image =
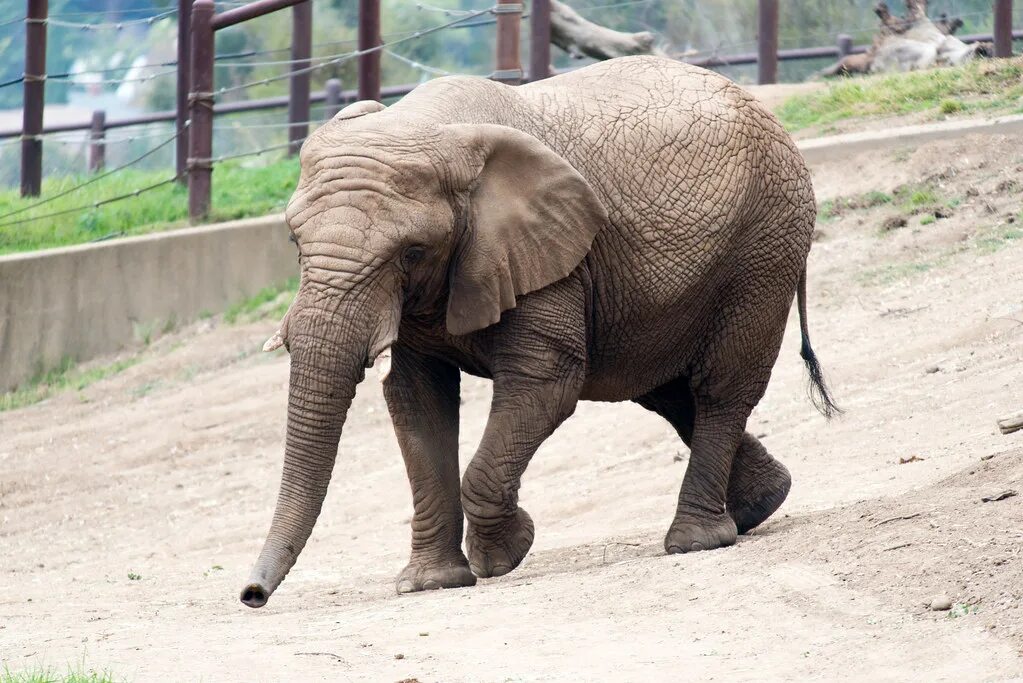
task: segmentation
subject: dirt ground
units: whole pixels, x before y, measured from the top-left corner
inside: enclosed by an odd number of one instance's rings
[[[128,680],[331,681],[916,680],[990,681],[1023,676],[1023,495],[981,502],[1006,490],[1023,491],[1023,433],[999,435],[995,418],[1023,408],[1023,149],[1016,138],[979,137],[854,158],[813,169],[819,199],[853,198],[831,205],[810,258],[809,319],[813,340],[846,416],[827,423],[807,401],[794,312],[769,391],[749,426],[794,473],[793,493],[776,516],[730,549],[664,557],[661,542],[671,518],[688,453],[664,421],[633,404],[585,404],[538,452],[525,478],[521,501],[536,522],[536,544],[520,569],[472,588],[397,596],[392,581],[407,559],[411,500],[400,456],[376,379],[362,384],[342,439],[337,470],[319,523],[300,561],[265,609],[250,611],[236,599],[269,525],[282,462],[288,357],[256,353],[274,322],[229,326],[209,320],[154,342],[141,363],[110,379],[18,411],[0,413],[0,661],[13,671],[45,665],[107,669]],[[490,386],[468,378],[464,384],[462,460],[469,459],[484,426]],[[949,597],[953,609],[936,613],[926,606],[936,594]],[[867,192],[884,192],[891,201],[864,201]]]

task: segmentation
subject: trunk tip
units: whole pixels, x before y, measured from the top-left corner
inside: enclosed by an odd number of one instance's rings
[[[252,608],[259,608],[264,606],[268,601],[270,592],[266,590],[263,586],[257,583],[251,583],[245,587],[241,593],[240,598],[242,603]]]

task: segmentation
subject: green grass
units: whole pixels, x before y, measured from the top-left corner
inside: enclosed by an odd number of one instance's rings
[[[920,261],[904,263],[888,264],[863,271],[859,277],[861,283],[869,285],[887,285],[908,278],[928,272],[941,264],[940,258],[939,261]]]
[[[1011,227],[1004,227],[1000,229],[976,239],[975,244],[976,248],[983,253],[991,253],[996,252],[1014,242],[1023,238],[1023,230],[1018,229]]]
[[[94,383],[117,374],[139,362],[139,357],[129,357],[108,364],[91,367],[87,369],[80,369],[72,359],[66,358],[57,367],[38,374],[22,386],[13,391],[0,395],[0,412],[16,409],[39,402],[61,391],[72,389],[80,391]]]
[[[891,203],[893,199],[891,195],[878,191],[872,191],[863,194],[847,197],[840,197],[822,202],[818,211],[818,216],[822,223],[834,219],[850,211],[869,209],[878,206]]]
[[[291,303],[298,289],[298,277],[293,277],[282,283],[269,286],[259,291],[255,296],[230,306],[224,314],[224,320],[229,324],[234,324],[238,322],[250,322],[264,318],[279,319],[283,317]]]
[[[111,673],[107,672],[85,671],[81,669],[69,671],[63,674],[56,672],[53,668],[37,669],[26,672],[13,672],[5,666],[0,675],[0,683],[118,683],[119,679],[115,679]]]
[[[936,255],[928,260],[921,260],[902,263],[890,263],[862,271],[857,278],[862,284],[881,286],[888,285],[898,281],[914,277],[944,266],[953,258],[960,254],[971,252],[985,254],[993,253],[1023,240],[1023,230],[1011,225],[1000,225],[986,230],[957,247]],[[935,217],[929,213],[921,219],[921,224],[934,223]],[[1019,217],[1023,221],[1023,211]]]
[[[94,209],[13,225],[7,223],[89,204],[159,182],[168,176],[168,171],[138,171],[127,169],[39,207],[0,220],[0,254],[78,244],[116,236],[140,234],[187,226],[187,189],[176,182],[127,199]],[[284,159],[259,168],[248,168],[229,162],[218,165],[213,172],[212,208],[210,222],[265,215],[283,210],[298,180],[299,164],[297,159]],[[0,216],[21,209],[83,182],[88,175],[44,179],[42,196],[35,198],[21,198],[16,190],[0,192]]]
[[[958,67],[887,75],[845,78],[831,84],[823,91],[789,98],[775,112],[786,129],[793,132],[813,127],[819,127],[854,118],[904,115],[919,112],[931,113],[936,116],[980,112],[1023,112],[1023,57],[1009,60],[980,60]]]

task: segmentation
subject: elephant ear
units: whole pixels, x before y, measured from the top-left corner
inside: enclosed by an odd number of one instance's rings
[[[444,127],[459,138],[472,160],[466,185],[469,196],[467,220],[455,247],[449,274],[449,293],[446,322],[449,333],[459,335],[481,329],[499,321],[502,312],[516,306],[516,297],[538,290],[569,275],[586,256],[594,238],[608,220],[606,211],[586,179],[565,160],[534,137],[516,129],[498,125],[451,124]]]
[[[381,111],[387,108],[382,104],[374,100],[360,100],[348,105],[336,113],[332,120],[346,120]]]

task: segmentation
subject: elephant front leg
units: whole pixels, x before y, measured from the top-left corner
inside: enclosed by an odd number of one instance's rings
[[[392,349],[392,368],[384,383],[384,393],[405,463],[413,495],[412,546],[410,562],[395,580],[398,593],[474,585],[476,580],[461,549],[463,517],[460,501],[458,466],[459,370],[454,366],[419,354],[397,343]]]
[[[493,405],[481,444],[464,475],[461,489],[463,506],[468,523],[466,550],[472,571],[483,578],[505,575],[519,565],[532,545],[535,530],[530,516],[517,505],[521,478],[531,458],[541,444],[574,410],[582,382],[580,373],[566,373],[557,381],[543,382],[518,378],[511,382],[495,378]]]

